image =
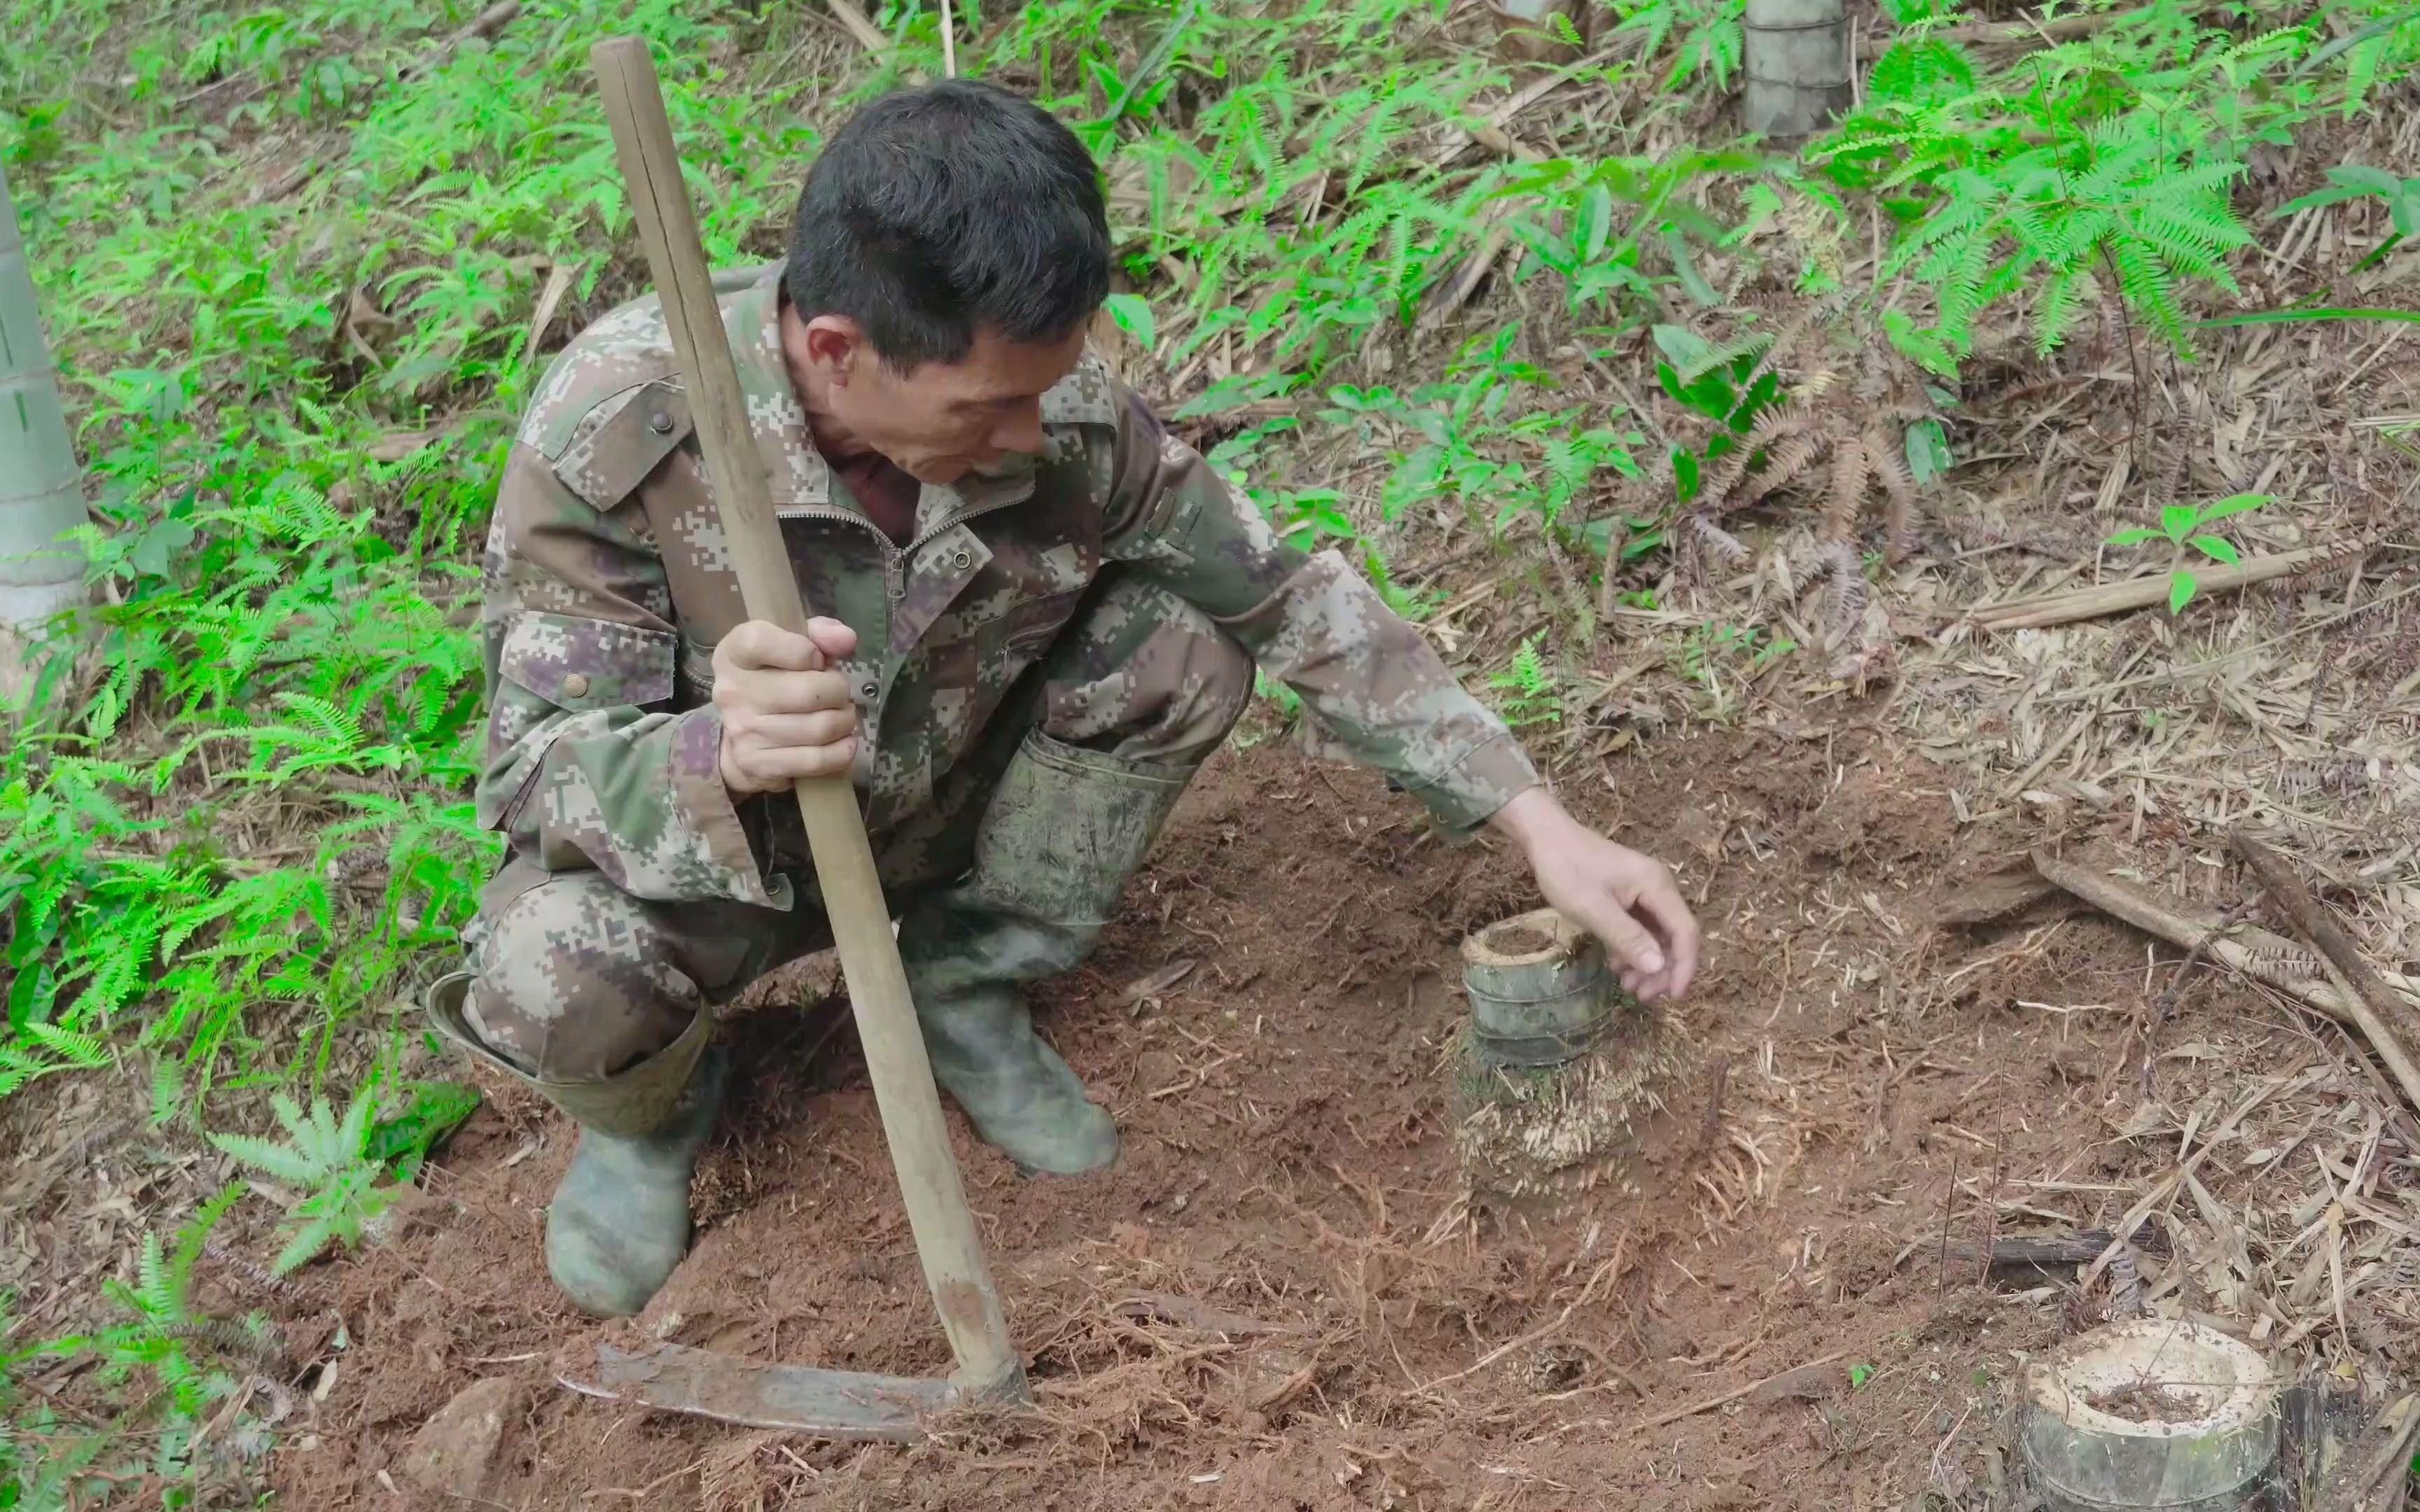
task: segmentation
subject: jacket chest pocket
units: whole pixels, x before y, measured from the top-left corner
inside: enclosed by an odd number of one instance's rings
[[[940,686],[1000,693],[1051,649],[1076,616],[1085,591],[1078,588],[1010,602],[970,623],[954,613],[937,623],[919,649],[918,657],[925,675]]]
[[[956,589],[949,608],[932,620],[919,639],[929,643],[1015,638],[1021,646],[1055,631],[1072,616],[1076,603],[1097,579],[1103,563],[1097,543],[1080,536],[1051,538],[1013,538],[985,540],[987,559],[972,577]]]
[[[1012,660],[1027,664],[1047,652],[1073,620],[1086,593],[1080,588],[1024,601],[1016,606],[1001,620],[999,632],[1001,651]]]

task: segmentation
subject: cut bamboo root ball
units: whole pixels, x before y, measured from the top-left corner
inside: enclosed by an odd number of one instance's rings
[[[1663,1093],[1686,1063],[1685,1041],[1669,1019],[1631,998],[1608,969],[1600,944],[1550,907],[1509,919],[1472,935],[1464,945],[1465,987],[1471,1010],[1451,1055],[1455,1147],[1475,1196],[1546,1205],[1627,1174],[1639,1148],[1639,1129],[1664,1108]]]
[[[2257,1350],[2222,1333],[2186,1321],[2146,1318],[2112,1324],[2076,1338],[2029,1365],[2024,1376],[2021,1445],[2035,1491],[2048,1512],[2243,1512],[2265,1504],[2279,1448],[2279,1385]]]

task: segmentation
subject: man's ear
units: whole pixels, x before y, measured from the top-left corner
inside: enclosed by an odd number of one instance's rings
[[[826,314],[806,322],[805,343],[808,363],[832,384],[845,387],[860,366],[870,361],[872,355],[861,326],[848,316]]]

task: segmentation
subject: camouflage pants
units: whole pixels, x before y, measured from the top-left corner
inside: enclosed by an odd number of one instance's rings
[[[704,1011],[774,967],[831,943],[803,850],[751,828],[772,856],[775,897],[794,900],[787,910],[727,902],[659,903],[628,896],[594,871],[548,872],[522,856],[511,857],[484,892],[478,916],[467,934],[475,973],[464,1014],[480,1041],[523,1071],[551,1082],[599,1081],[664,1049]],[[1252,693],[1252,661],[1202,612],[1165,593],[1112,572],[1097,583],[1092,598],[986,729],[978,756],[938,784],[932,808],[874,841],[892,910],[902,913],[923,891],[964,873],[989,795],[1028,731],[1126,759],[1182,766],[1196,765],[1222,744]]]

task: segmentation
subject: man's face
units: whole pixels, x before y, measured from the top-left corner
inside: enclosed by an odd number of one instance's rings
[[[1042,444],[1039,397],[1074,369],[1084,349],[1086,331],[1080,324],[1063,339],[1045,344],[1012,343],[989,329],[980,331],[965,359],[954,363],[927,363],[905,376],[877,360],[854,321],[828,315],[804,323],[785,309],[785,336],[820,378],[822,406],[836,424],[921,483],[954,484],[970,471],[991,471],[1015,454],[1037,454]]]

